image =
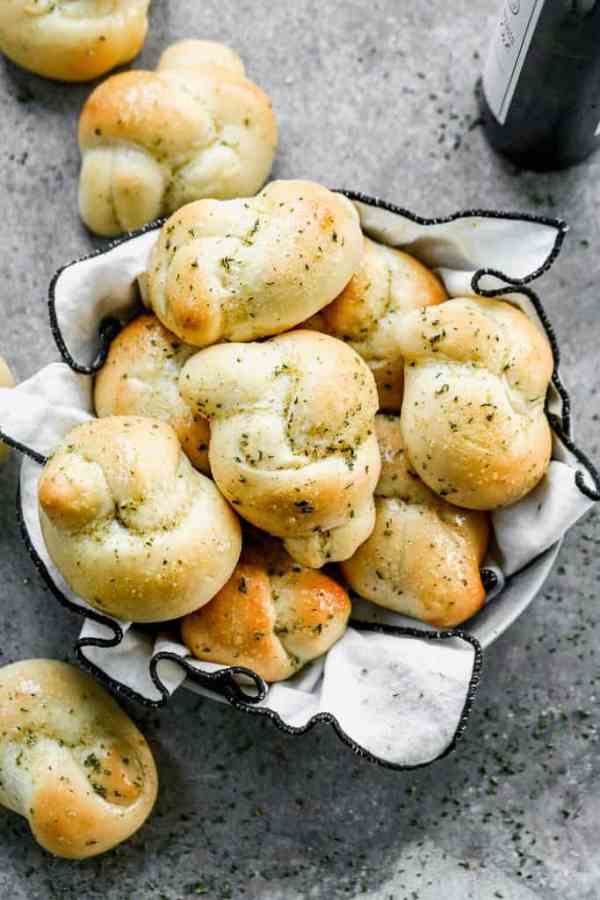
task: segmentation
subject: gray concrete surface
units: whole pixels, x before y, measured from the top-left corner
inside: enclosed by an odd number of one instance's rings
[[[105,857],[79,865],[49,858],[31,841],[24,820],[0,811],[0,899],[7,900],[238,898],[372,898],[376,900],[465,900],[475,898],[590,900],[600,897],[598,838],[600,803],[598,607],[600,516],[596,510],[568,535],[552,580],[523,617],[488,653],[483,685],[466,739],[455,756],[415,774],[396,774],[359,761],[325,727],[302,738],[286,738],[271,725],[181,692],[162,713],[131,709],[155,749],[162,778],[160,800],[152,820],[132,841]],[[489,150],[477,125],[473,89],[499,0],[430,0],[426,3],[379,0],[259,2],[255,0],[153,0],[151,34],[139,63],[153,65],[169,40],[194,34],[228,41],[241,52],[253,77],[272,94],[281,126],[281,145],[275,171],[280,176],[305,176],[379,195],[429,216],[475,205],[559,214],[572,224],[562,259],[539,286],[561,342],[564,373],[572,389],[581,444],[600,457],[599,421],[600,156],[568,172],[540,176],[517,172]],[[50,84],[0,62],[0,301],[2,312],[1,347],[22,379],[57,355],[46,323],[45,290],[55,268],[94,246],[76,217],[77,115],[89,88]],[[14,457],[0,476],[0,663],[37,655],[68,658],[79,623],[44,593],[18,535],[13,512],[18,462]]]

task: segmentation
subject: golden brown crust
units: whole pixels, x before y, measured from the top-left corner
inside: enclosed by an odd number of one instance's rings
[[[506,302],[476,298],[458,298],[435,307],[409,313],[404,319],[398,345],[405,358],[405,395],[402,410],[402,431],[411,463],[428,486],[454,504],[471,509],[491,509],[514,503],[534,488],[546,472],[551,454],[551,431],[543,408],[553,366],[552,354],[546,338],[522,311]]]
[[[287,551],[301,564],[317,568],[330,561],[348,558],[372,530],[374,519],[373,493],[379,475],[380,459],[374,429],[377,396],[372,373],[357,353],[341,341],[312,331],[294,331],[263,343],[221,344],[199,352],[185,364],[180,380],[180,394],[190,406],[208,417],[212,425],[209,452],[212,473],[220,489],[241,516],[267,532],[285,539]]]
[[[184,41],[166,50],[156,72],[135,70],[112,76],[95,89],[86,102],[79,122],[79,140],[83,163],[80,184],[80,212],[87,225],[99,234],[112,235],[139,227],[154,218],[170,213],[189,202],[205,197],[224,198],[253,195],[264,182],[270,170],[277,142],[277,126],[268,96],[244,76],[243,65],[235,53],[222,45],[203,41]]]
[[[290,677],[309,661],[326,652],[344,633],[350,613],[351,605],[346,591],[330,578],[319,572],[300,566],[288,555],[280,544],[263,535],[259,543],[247,544],[232,577],[212,601],[200,610],[187,616],[182,623],[182,640],[197,658],[226,665],[238,665],[252,669],[269,682],[279,681]]]
[[[62,0],[4,0],[0,5],[0,50],[20,66],[48,78],[72,82],[78,82],[91,80],[134,58],[143,46],[148,27],[147,12],[150,0],[89,0],[85,4],[66,2]]]
[[[241,542],[239,522],[210,479],[193,470],[171,427],[150,417],[116,416],[88,421],[71,432],[46,465],[38,485],[41,528],[51,558],[72,589],[94,607],[125,620],[141,622],[162,621],[178,617],[207,602],[228,579],[239,557]]]
[[[371,536],[358,549],[352,558],[341,564],[342,571],[349,585],[360,595],[381,606],[440,627],[454,627],[472,616],[483,605],[485,593],[480,574],[480,565],[485,555],[489,536],[488,518],[485,513],[461,510],[448,504],[429,489],[412,469],[404,450],[399,417],[377,415],[376,430],[382,456],[382,472],[376,492],[376,524]]]
[[[358,214],[349,200],[312,181],[273,181],[256,197],[230,201],[201,200],[183,207],[165,223],[152,255],[148,281],[149,304],[164,325],[190,343],[202,347],[223,340],[248,341],[289,330],[330,302],[348,282],[359,264],[362,242]]]
[[[95,681],[70,665],[50,660],[27,660],[0,668],[0,803],[27,818],[37,841],[49,852],[66,858],[81,859],[104,852],[132,835],[148,817],[156,800],[158,779],[152,754],[144,738],[129,718]]]
[[[447,294],[438,278],[420,262],[406,253],[365,238],[361,265],[342,293],[316,316],[307,322],[305,327],[322,331],[347,342],[363,357],[373,372],[378,389],[380,408],[385,410],[400,411],[402,402],[404,361],[398,350],[397,335],[404,314],[412,309],[438,304],[447,299]]]
[[[95,378],[94,391],[95,406],[98,417],[117,415],[140,415],[160,419],[173,427],[185,453],[196,468],[205,473],[209,473],[208,453],[209,431],[208,421],[191,410],[180,397],[178,389],[178,378],[184,363],[198,350],[183,343],[163,326],[155,316],[149,314],[140,316],[126,326],[112,342],[105,364]]]

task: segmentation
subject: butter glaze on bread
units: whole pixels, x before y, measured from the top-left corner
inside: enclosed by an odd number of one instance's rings
[[[344,633],[352,607],[346,591],[332,579],[320,572],[298,565],[285,551],[279,542],[264,536],[259,541],[245,545],[241,559],[231,578],[211,602],[200,610],[185,617],[182,623],[182,640],[198,659],[234,666],[243,666],[251,669],[270,683],[289,678],[307,663],[326,652]]]
[[[166,329],[154,315],[141,315],[125,327],[112,342],[105,364],[95,378],[94,391],[95,406],[98,417],[117,415],[135,415],[152,417],[165,422],[173,427],[185,453],[196,469],[209,474],[208,453],[209,427],[207,419],[194,413],[179,395],[178,380],[183,364],[198,350],[186,344]]]
[[[282,332],[294,327],[333,300],[351,278],[359,264],[362,250],[362,236],[357,212],[349,200],[316,183],[304,181],[275,181],[255,197],[228,201],[202,200],[182,208],[165,223],[153,252],[147,281],[149,304],[163,324],[190,344],[202,347],[224,340],[248,341]]]
[[[140,52],[145,39],[148,25],[147,12],[150,0],[26,0],[3,0],[0,4],[0,50],[13,61],[24,68],[48,78],[72,82],[88,81],[105,73],[116,66],[129,62]]]
[[[460,298],[405,315],[397,346],[405,357],[405,391],[401,417],[405,446],[413,467],[430,488],[454,504],[471,509],[491,509],[514,503],[533,489],[546,472],[551,454],[551,432],[545,412],[545,398],[554,365],[547,339],[525,314],[508,302],[479,298]]]
[[[135,622],[157,622],[179,617],[209,601],[228,579],[240,556],[241,540],[239,521],[211,481],[191,467],[171,427],[154,419],[130,416],[117,416],[89,421],[71,431],[44,468],[38,487],[40,521],[45,542],[52,560],[75,593],[101,611]]]
[[[69,859],[81,859],[103,853],[131,836],[147,820],[156,800],[158,781],[154,760],[144,737],[108,693],[91,678],[70,665],[52,660],[35,659],[17,662],[0,669],[0,804],[27,818],[36,841],[52,854]]]
[[[379,476],[380,458],[373,427],[378,400],[372,374],[358,354],[343,342],[313,331],[294,331],[262,343],[222,344],[199,352],[185,364],[180,380],[180,393],[192,409],[209,418],[211,426],[209,453],[211,471],[220,489],[241,516],[268,533],[283,538],[288,551],[297,562],[316,568],[327,562],[348,558],[374,528],[373,492]]]
[[[82,159],[79,193],[80,213],[86,225],[95,233],[110,236],[134,229],[201,197],[226,198],[253,195],[268,177],[277,143],[277,126],[268,96],[245,77],[243,63],[230,48],[212,42],[189,40],[174,45],[163,53],[157,71],[129,71],[112,76],[93,91],[83,108],[79,126],[79,141]]]
[[[378,388],[380,409],[400,412],[402,400],[404,360],[398,349],[397,336],[405,313],[416,308],[438,304],[447,299],[447,295],[439,279],[415,258],[401,251],[365,238],[362,259],[359,269],[339,296],[304,325],[308,328],[314,328],[346,341],[364,358],[373,373]]]
[[[372,533],[351,558],[341,564],[343,574],[351,588],[361,596],[381,606],[439,627],[452,627],[468,619],[483,605],[485,593],[480,574],[480,566],[487,548],[489,533],[488,519],[485,513],[458,509],[440,498],[423,483],[411,467],[404,450],[399,417],[377,415],[376,430],[382,457],[382,471],[376,491],[376,523]]]

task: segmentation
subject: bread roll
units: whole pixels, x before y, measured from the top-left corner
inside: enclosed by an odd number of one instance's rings
[[[14,387],[15,382],[11,371],[8,365],[4,359],[0,356],[0,388],[6,387],[10,388]],[[0,465],[7,461],[10,451],[10,449],[8,445],[0,441]]]
[[[50,556],[72,590],[94,607],[125,620],[140,622],[157,622],[179,617],[211,600],[230,576],[242,550],[239,522],[211,480],[195,471],[182,451],[173,428],[155,419],[128,416],[91,420],[75,428],[54,453],[41,475],[38,490],[41,528]]]
[[[190,344],[201,347],[224,340],[247,341],[282,332],[298,324],[327,304],[344,288],[359,264],[362,250],[362,239],[357,211],[349,200],[315,183],[303,181],[275,181],[254,198],[226,201],[203,200],[182,208],[166,222],[152,256],[148,280],[148,302],[164,325]]]
[[[378,415],[376,419],[376,431],[382,456],[382,471],[376,491],[376,523],[372,533],[351,558],[341,564],[343,574],[351,588],[363,597],[383,607],[440,627],[454,627],[470,617],[483,605],[485,593],[480,574],[480,566],[487,548],[489,531],[487,514],[480,512],[462,510],[448,504],[425,485],[411,467],[404,451],[399,417]]]
[[[0,804],[27,818],[36,841],[52,854],[69,859],[81,859],[103,853],[131,836],[147,819],[156,801],[158,778],[152,754],[143,736],[108,693],[91,678],[70,665],[52,660],[35,659],[17,662],[0,669]]]
[[[380,459],[374,429],[377,396],[373,376],[363,360],[348,345],[318,332],[294,331],[263,343],[223,344],[199,352],[185,364],[180,380],[180,393],[193,409],[210,418],[209,460],[216,483],[240,515],[258,527],[285,540],[286,549],[298,563],[317,568],[326,562],[348,558],[370,533],[374,524],[373,492],[379,475]]]
[[[307,663],[326,652],[344,633],[352,607],[346,591],[326,575],[296,564],[279,543],[265,536],[259,544],[245,545],[241,559],[229,581],[209,604],[184,618],[182,624],[182,640],[198,659],[234,666],[242,666],[252,669],[270,683],[289,678]]]
[[[235,52],[220,44],[190,39],[165,50],[156,72],[137,70],[114,75],[94,90],[83,108],[79,126],[79,141],[82,159],[79,195],[80,214],[87,226],[98,234],[111,236],[139,227],[202,197],[227,198],[254,194],[268,177],[277,143],[277,126],[268,96],[245,77],[243,64]]]
[[[178,378],[184,363],[198,350],[183,343],[152,315],[141,315],[126,326],[112,342],[106,362],[95,378],[94,395],[96,412],[99,417],[118,415],[133,415],[148,416],[166,422],[173,427],[184,450],[194,467],[209,474],[208,453],[209,425],[205,418],[193,412],[179,395]]]
[[[554,363],[547,339],[525,314],[508,302],[478,298],[461,298],[405,315],[397,346],[405,358],[405,392],[402,410],[402,433],[411,463],[428,486],[451,503],[471,509],[491,509],[514,503],[534,488],[546,472],[551,452],[551,433],[545,413],[545,398]]]
[[[341,294],[318,314],[306,323],[305,327],[319,330],[348,342],[365,360],[373,372],[378,389],[380,408],[400,412],[402,402],[404,361],[398,350],[397,339],[403,316],[408,310],[440,303],[448,297],[438,278],[416,259],[403,252],[365,238],[361,265]]]
[[[142,48],[148,28],[147,12],[150,0],[80,0],[76,2],[61,0],[3,0],[0,4],[0,50],[20,66],[44,77],[71,82],[89,81],[105,73],[114,67],[128,62],[136,56]]]

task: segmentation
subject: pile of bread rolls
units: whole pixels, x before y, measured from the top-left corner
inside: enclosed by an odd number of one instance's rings
[[[249,667],[270,683],[286,679],[323,654],[345,633],[351,610],[349,591],[390,610],[442,627],[459,625],[478,611],[486,598],[480,572],[490,536],[488,511],[516,502],[536,486],[550,462],[551,434],[544,410],[553,357],[544,335],[510,302],[469,297],[449,299],[438,277],[412,256],[364,236],[354,204],[310,180],[267,183],[277,143],[276,121],[267,94],[247,79],[239,56],[224,45],[191,40],[168,47],[155,70],[113,74],[90,94],[80,118],[80,213],[87,226],[100,235],[117,235],[166,215],[139,290],[144,306],[115,338],[94,387],[96,418],[77,426],[55,450],[39,478],[39,519],[49,555],[69,586],[94,609],[131,623],[170,623],[196,658],[214,663]],[[66,665],[41,660],[14,664],[0,671],[0,803],[26,816],[38,841],[53,853],[78,858],[104,851],[132,833],[146,818],[156,798],[156,770],[145,740],[101,688]],[[0,49],[16,63],[51,78],[73,81],[92,79],[131,59],[143,45],[149,0],[5,0],[0,9]]]
[[[128,621],[149,623],[179,620],[183,642],[199,660],[250,667],[269,682],[288,678],[342,637],[350,614],[348,589],[380,606],[443,628],[461,624],[482,606],[485,596],[480,571],[491,531],[487,511],[516,502],[540,481],[550,460],[551,436],[543,405],[553,363],[547,340],[524,313],[508,302],[470,297],[449,299],[439,279],[414,257],[364,237],[355,206],[345,197],[309,181],[275,181],[247,199],[203,199],[183,206],[162,224],[142,283],[145,308],[114,340],[94,384],[97,417],[71,431],[46,466],[39,483],[40,521],[50,556],[72,589],[94,608]]]

